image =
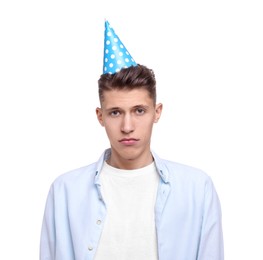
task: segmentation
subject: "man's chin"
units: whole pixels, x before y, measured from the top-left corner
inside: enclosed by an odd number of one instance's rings
[[[132,161],[136,160],[140,156],[140,152],[139,149],[131,146],[127,147],[126,147],[118,149],[114,149],[114,152],[111,154],[114,156],[119,157],[119,159],[128,161]]]

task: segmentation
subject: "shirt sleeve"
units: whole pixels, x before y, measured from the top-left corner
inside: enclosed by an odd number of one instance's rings
[[[51,186],[48,195],[46,202],[45,210],[43,220],[41,233],[40,244],[40,260],[55,260],[55,247],[56,242],[55,229],[54,198],[54,193],[53,186]]]
[[[198,260],[224,260],[223,234],[222,229],[222,220],[221,207],[219,199],[217,193],[213,184],[211,178],[208,178],[205,188],[204,209],[200,242],[198,254]]]

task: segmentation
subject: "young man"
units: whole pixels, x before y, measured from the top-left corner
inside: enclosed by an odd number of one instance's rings
[[[224,260],[220,203],[215,189],[209,176],[200,170],[159,158],[151,149],[150,143],[153,125],[159,120],[162,110],[162,104],[156,104],[156,84],[154,72],[143,65],[136,64],[106,21],[104,68],[104,73],[99,80],[99,88],[100,108],[96,109],[98,121],[105,128],[111,147],[105,151],[97,162],[58,177],[52,185],[47,200],[41,235],[41,241],[40,260],[47,260],[200,260]],[[116,51],[116,45],[110,46],[114,41],[123,50],[112,54],[112,50]],[[118,55],[122,57],[125,51],[124,60],[119,59]],[[111,59],[106,56],[110,55]]]

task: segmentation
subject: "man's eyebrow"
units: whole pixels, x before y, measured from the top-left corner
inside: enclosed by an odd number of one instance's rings
[[[141,108],[142,107],[147,109],[148,108],[150,107],[148,105],[140,104],[138,105],[133,106],[133,108]]]
[[[117,110],[121,110],[121,108],[119,107],[111,107],[104,110],[108,111]]]

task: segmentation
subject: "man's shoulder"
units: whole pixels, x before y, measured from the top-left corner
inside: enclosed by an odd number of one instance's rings
[[[163,159],[162,158],[162,163],[169,174],[169,179],[172,180],[179,180],[177,179],[189,181],[191,180],[194,181],[206,181],[210,178],[208,174],[203,170],[197,167],[181,163],[174,161]]]
[[[88,165],[77,168],[66,172],[60,175],[54,180],[53,185],[57,185],[66,184],[66,185],[71,184],[69,185],[77,184],[90,181],[90,180],[94,180],[94,177],[96,173],[96,164],[95,162]]]

